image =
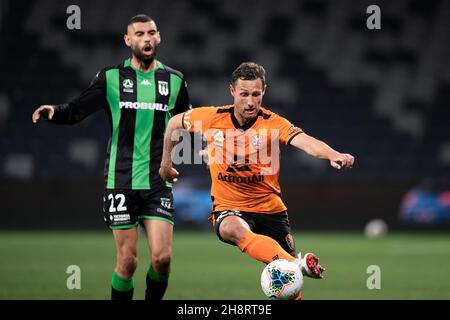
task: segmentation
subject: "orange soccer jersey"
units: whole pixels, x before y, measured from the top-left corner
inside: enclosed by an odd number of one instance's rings
[[[293,125],[286,119],[264,108],[261,108],[256,119],[241,127],[234,115],[234,106],[224,106],[222,107],[200,107],[188,111],[183,114],[183,127],[191,132],[201,132],[206,138],[208,145],[208,160],[212,182],[211,193],[213,200],[213,211],[230,210],[235,210],[268,214],[278,213],[287,210],[281,198],[281,191],[278,179],[279,174],[280,156],[279,143],[287,144],[298,134],[303,130]]]

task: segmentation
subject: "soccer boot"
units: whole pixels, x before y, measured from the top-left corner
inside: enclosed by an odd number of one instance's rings
[[[296,259],[297,263],[298,263],[303,275],[313,278],[320,279],[324,278],[322,273],[326,270],[319,264],[319,260],[318,258],[315,254],[311,253],[306,253],[302,259],[301,254],[300,252],[299,254],[299,258]]]

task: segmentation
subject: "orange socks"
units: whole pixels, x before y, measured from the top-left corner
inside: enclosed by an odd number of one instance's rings
[[[256,234],[251,231],[247,231],[244,237],[239,241],[238,246],[242,252],[244,252],[251,257],[257,260],[265,263],[269,263],[274,260],[279,259],[285,259],[289,261],[294,261],[295,258],[288,253],[273,239],[264,235]]]

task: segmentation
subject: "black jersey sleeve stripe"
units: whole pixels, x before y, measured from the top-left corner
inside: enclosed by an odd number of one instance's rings
[[[173,112],[174,115],[177,114],[184,112],[192,108],[192,104],[191,106],[187,87],[187,82],[183,74],[179,71],[163,64],[164,70],[166,70],[169,74],[173,74],[179,77],[182,83],[178,94]]]
[[[290,145],[292,140],[293,140],[293,138],[302,133],[304,132],[302,131],[300,131],[296,133],[288,139],[287,144],[288,145]]]
[[[179,113],[184,112],[192,108],[191,104],[190,103],[189,96],[187,88],[187,84],[185,80],[183,78],[180,89],[180,90],[177,97],[174,109],[174,115]]]

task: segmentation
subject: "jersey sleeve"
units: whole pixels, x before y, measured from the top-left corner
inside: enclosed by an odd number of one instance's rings
[[[278,129],[279,130],[279,134],[280,142],[284,144],[290,144],[290,143],[294,137],[303,132],[304,131],[300,128],[292,124],[290,121],[283,117],[277,115],[274,119],[275,123],[274,127]]]
[[[82,120],[91,114],[107,106],[106,95],[106,86],[105,71],[103,70],[98,72],[87,88],[78,96],[72,100],[70,102],[54,106],[55,112],[51,121],[55,123],[66,124],[74,124]]]
[[[174,109],[174,114],[178,114],[187,111],[187,110],[192,109],[192,107],[190,103],[186,80],[183,78],[177,98]]]
[[[198,107],[187,111],[183,114],[182,121],[183,128],[190,132],[201,133],[205,132],[210,127],[211,121],[214,115],[218,111],[213,107]]]

